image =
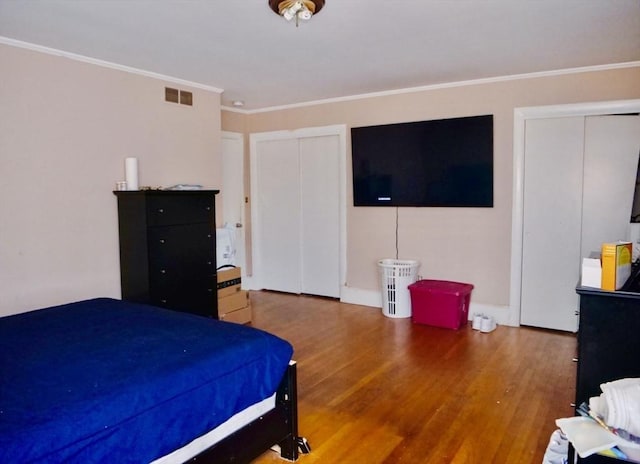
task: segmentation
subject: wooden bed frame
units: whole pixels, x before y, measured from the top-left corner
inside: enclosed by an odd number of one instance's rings
[[[298,460],[299,452],[308,453],[310,449],[305,439],[298,436],[297,389],[297,372],[295,363],[290,363],[277,390],[275,408],[186,462],[209,463],[213,464],[226,463],[247,463],[256,458],[276,444],[280,447],[281,457],[287,460],[294,461]]]

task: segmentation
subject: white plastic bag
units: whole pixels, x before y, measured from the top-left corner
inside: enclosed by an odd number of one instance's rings
[[[228,265],[236,266],[236,229],[227,223],[225,223],[223,227],[216,229],[216,255],[217,267]]]
[[[568,464],[568,440],[559,429],[553,432],[550,438],[550,440],[541,464]]]

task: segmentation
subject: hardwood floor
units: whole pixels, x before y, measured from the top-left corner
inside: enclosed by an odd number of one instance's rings
[[[412,324],[410,319],[392,319],[384,317],[379,309],[340,303],[331,299],[266,292],[250,292],[254,315],[253,325],[291,341],[298,366],[299,433],[307,438],[312,448],[311,454],[301,456],[299,463],[471,463],[540,463],[557,418],[573,415],[570,404],[574,397],[576,340],[574,335],[536,329],[499,326],[494,332],[486,334],[473,331],[469,325],[458,331]],[[283,462],[275,452],[267,452],[254,463]]]

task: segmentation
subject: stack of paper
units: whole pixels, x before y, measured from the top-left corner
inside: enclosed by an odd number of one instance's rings
[[[596,453],[604,454],[632,462],[640,462],[640,445],[627,441],[604,428],[591,418],[576,416],[576,417],[557,419],[556,424],[562,431],[573,445],[580,457],[585,458]]]

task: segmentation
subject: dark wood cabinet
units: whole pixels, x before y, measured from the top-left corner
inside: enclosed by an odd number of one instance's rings
[[[638,357],[640,350],[640,293],[619,291],[613,292],[578,286],[577,292],[580,296],[576,393],[576,407],[601,393],[600,384],[626,377],[640,377],[640,361]],[[578,462],[588,464],[621,462],[602,456],[594,455],[584,459],[578,459]]]
[[[122,299],[130,301],[147,303],[175,310],[217,318],[215,215],[215,196],[218,190],[170,191],[117,191],[119,229]]]

